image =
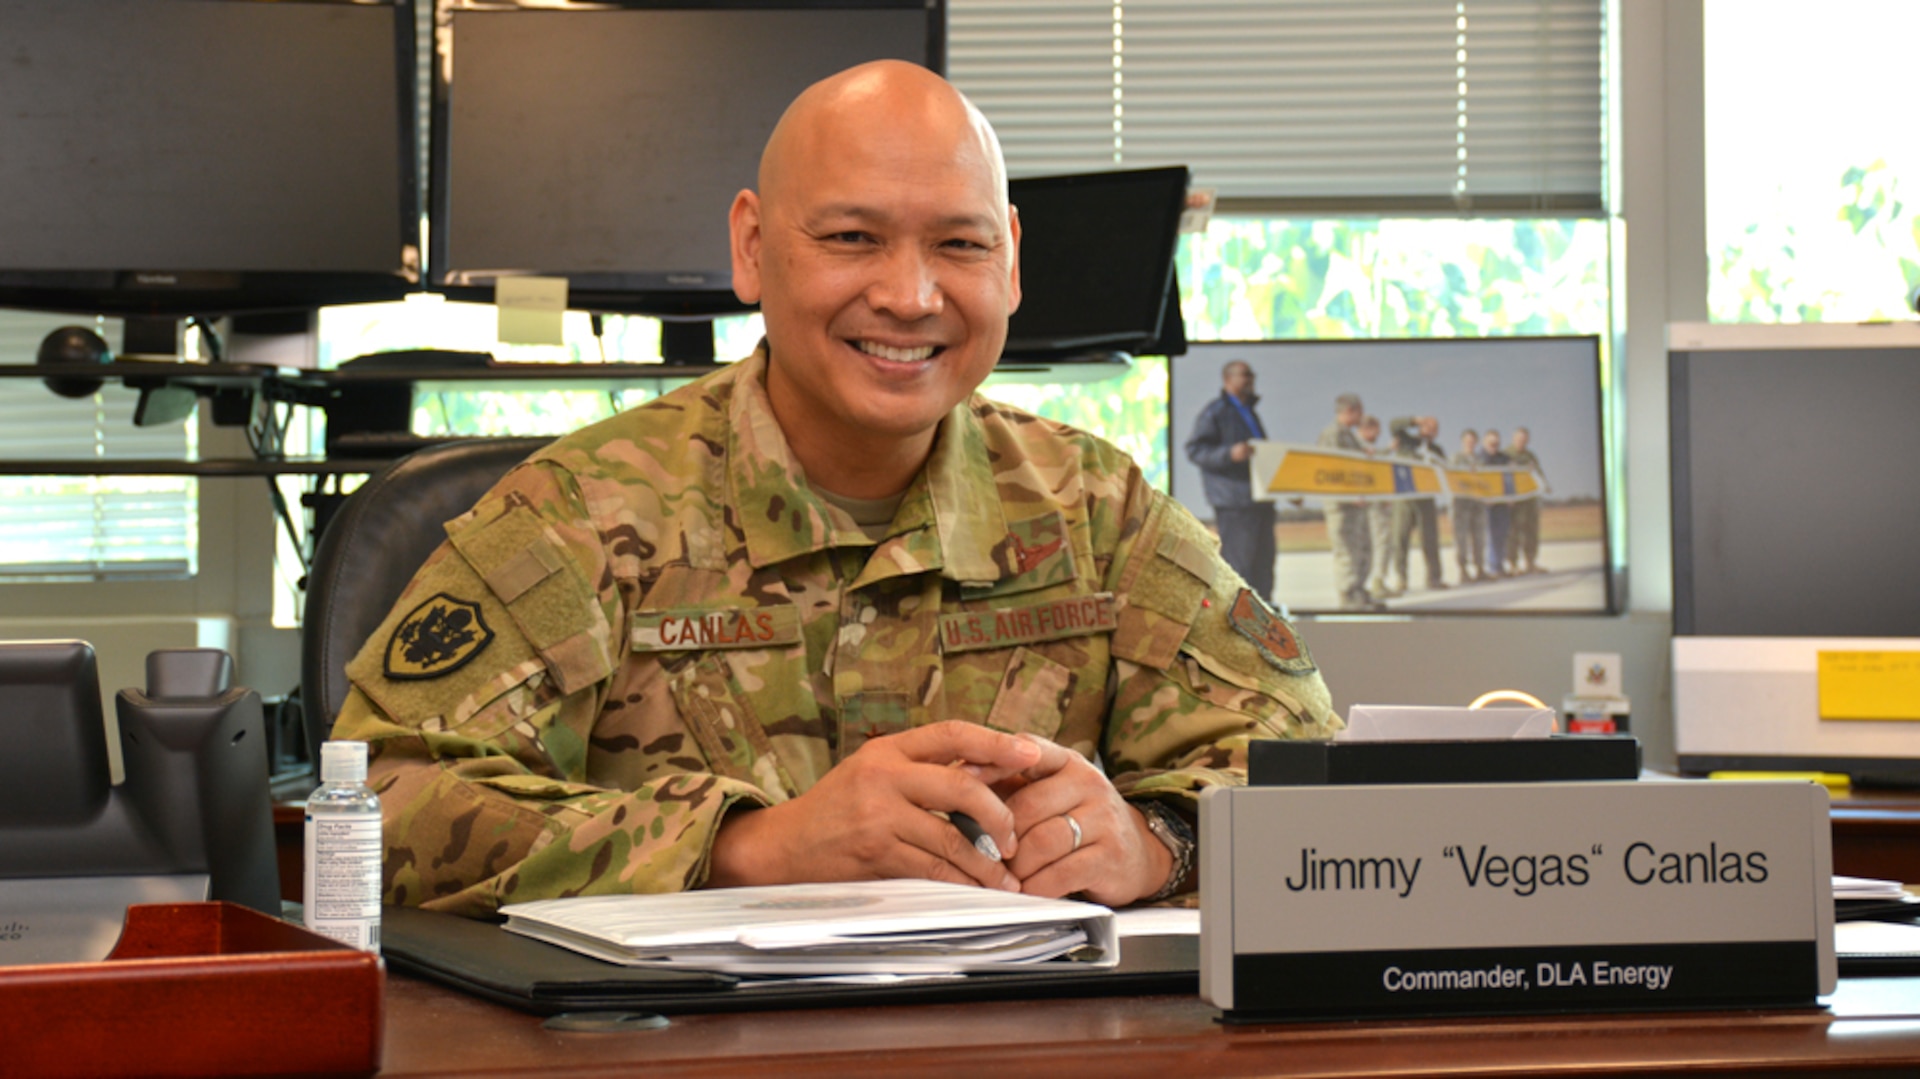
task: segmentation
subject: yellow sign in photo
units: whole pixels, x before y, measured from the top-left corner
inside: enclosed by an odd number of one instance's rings
[[[1254,442],[1253,471],[1257,498],[1310,496],[1349,499],[1379,499],[1433,497],[1445,494],[1438,468],[1396,458],[1374,457],[1337,450],[1272,442]]]
[[[1817,653],[1819,713],[1822,720],[1869,720],[1920,721],[1920,651],[1821,651]]]
[[[1538,475],[1531,471],[1507,468],[1491,468],[1483,470],[1448,470],[1446,474],[1450,492],[1456,496],[1494,502],[1507,501],[1539,496],[1542,490]]]
[[[1340,450],[1256,440],[1252,465],[1256,498],[1315,497],[1348,500],[1432,498],[1450,495],[1495,503],[1542,496],[1545,491],[1538,475],[1530,470],[1494,467],[1482,470],[1454,470],[1394,457],[1377,457]]]

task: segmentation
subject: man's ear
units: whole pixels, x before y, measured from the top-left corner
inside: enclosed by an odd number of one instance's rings
[[[1010,298],[1008,313],[1011,314],[1018,309],[1022,298],[1020,271],[1020,253],[1021,227],[1017,207],[1010,205],[1008,210],[1009,232],[1011,241]]]
[[[744,303],[758,303],[761,294],[760,259],[762,247],[761,203],[753,190],[741,190],[736,197],[729,212],[730,242],[733,292]]]

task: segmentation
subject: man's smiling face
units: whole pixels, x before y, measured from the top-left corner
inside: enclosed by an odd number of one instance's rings
[[[935,76],[883,71],[841,93],[833,103],[786,119],[770,150],[757,196],[742,195],[734,209],[736,289],[762,306],[771,356],[767,384],[774,410],[791,441],[848,445],[887,439],[930,443],[939,421],[990,374],[1005,342],[1008,317],[1018,304],[1017,221],[1007,205],[1003,173],[990,137],[956,94]]]

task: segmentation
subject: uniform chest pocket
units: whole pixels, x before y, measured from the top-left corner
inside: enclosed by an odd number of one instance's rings
[[[987,726],[1011,733],[1028,733],[1051,740],[1058,734],[1076,688],[1077,676],[1072,669],[1032,649],[1022,646],[1012,650],[984,721]]]
[[[679,713],[714,773],[755,784],[776,803],[799,793],[774,748],[760,713],[771,703],[747,691],[731,665],[741,654],[705,653],[676,668],[667,679]]]

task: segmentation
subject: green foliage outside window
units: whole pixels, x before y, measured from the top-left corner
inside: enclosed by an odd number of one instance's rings
[[[1178,258],[1189,336],[1198,340],[1313,339],[1530,335],[1605,333],[1608,312],[1607,225],[1599,219],[1375,219],[1214,218],[1205,234],[1185,237]]]
[[[1709,250],[1713,252],[1708,298],[1713,321],[1779,323],[1906,318],[1905,298],[1920,288],[1920,209],[1903,198],[1900,179],[1885,160],[1841,170],[1829,207],[1799,206],[1796,211],[1749,220],[1730,236],[1716,236],[1718,221],[1710,214]]]
[[[1907,299],[1920,284],[1920,212],[1914,185],[1920,182],[1920,141],[1911,118],[1915,41],[1920,39],[1920,5],[1910,0],[1702,0],[1706,251],[1709,260],[1708,313],[1713,321],[1758,323],[1847,322],[1911,318]]]

